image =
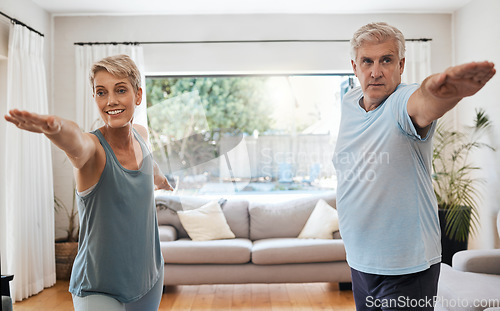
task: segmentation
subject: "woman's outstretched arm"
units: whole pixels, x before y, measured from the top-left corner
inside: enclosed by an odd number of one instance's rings
[[[9,115],[5,115],[5,119],[15,125],[20,129],[37,133],[42,133],[58,147],[66,153],[72,164],[77,169],[81,169],[96,153],[96,147],[95,143],[88,134],[83,132],[75,122],[58,117],[54,115],[40,115],[35,113],[14,109],[9,111]]]

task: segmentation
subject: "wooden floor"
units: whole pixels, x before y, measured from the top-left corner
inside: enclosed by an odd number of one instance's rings
[[[326,310],[355,311],[352,291],[339,291],[337,284],[321,283],[308,283],[304,284],[255,284],[233,285],[211,285],[189,286],[166,287],[159,310],[273,310]],[[14,311],[42,311],[46,310],[55,311],[68,311],[73,310],[71,295],[68,291],[68,282],[58,280],[57,284],[26,300],[14,304]]]

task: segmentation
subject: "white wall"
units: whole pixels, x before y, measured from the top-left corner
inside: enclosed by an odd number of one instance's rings
[[[192,41],[215,40],[350,39],[353,32],[363,24],[373,21],[386,21],[400,28],[408,38],[432,38],[432,49],[433,53],[432,70],[438,72],[451,65],[451,15],[445,14],[410,15],[400,14],[377,15],[268,15],[256,16],[252,15],[194,16],[79,16],[55,17],[54,50],[55,61],[54,68],[56,90],[62,88],[65,92],[55,92],[55,103],[58,113],[68,118],[75,119],[75,108],[69,103],[74,102],[75,70],[74,42],[115,41]],[[144,45],[146,71],[175,72],[252,71],[332,71],[336,70],[351,71],[348,55],[338,55],[332,50],[333,44],[319,43],[256,43],[258,44],[182,45]]]
[[[36,5],[30,0],[2,0],[0,3],[0,11],[30,26],[45,35],[45,64],[47,75],[48,90],[51,90],[51,62],[51,24],[52,20],[50,15],[45,11]],[[1,117],[0,122],[0,148],[0,227],[4,227],[1,222],[5,217],[4,213],[5,209],[5,202],[3,199],[7,194],[4,193],[6,180],[5,179],[5,159],[4,155],[9,146],[4,145],[5,130],[6,122],[3,117],[7,110],[6,101],[8,44],[10,21],[4,17],[0,15],[0,113]],[[4,249],[4,245],[0,245],[0,249]],[[7,262],[2,259],[2,263]],[[4,256],[4,251],[1,255]]]
[[[478,93],[474,96],[463,100],[458,107],[458,118],[459,124],[471,124],[471,118],[476,107],[484,108],[493,121],[493,132],[488,141],[493,144],[499,150],[494,153],[486,151],[479,152],[475,158],[477,165],[483,168],[479,175],[487,181],[483,189],[483,199],[480,205],[481,228],[478,235],[471,240],[470,248],[485,248],[500,247],[500,243],[495,223],[497,213],[500,209],[500,159],[500,99],[498,91],[500,87],[500,76],[498,72],[494,78]],[[454,30],[456,39],[454,46],[457,64],[473,61],[481,61],[486,60],[493,61],[496,65],[497,71],[500,70],[500,21],[499,17],[500,9],[500,0],[475,0],[456,12],[454,16]]]

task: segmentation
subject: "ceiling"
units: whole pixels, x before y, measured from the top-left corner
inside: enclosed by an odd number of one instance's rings
[[[452,13],[473,0],[31,0],[47,11],[56,15],[83,15],[106,14],[128,14],[132,15],[155,14],[272,14],[276,13],[331,14],[394,13]]]

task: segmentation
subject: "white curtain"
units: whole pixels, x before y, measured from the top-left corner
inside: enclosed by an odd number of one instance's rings
[[[114,44],[101,44],[97,45],[76,45],[76,94],[77,122],[83,131],[90,131],[102,126],[102,122],[92,95],[92,89],[89,80],[89,72],[93,63],[105,57],[120,54],[126,54],[135,62],[141,73],[141,86],[143,89],[143,97],[141,105],[136,110],[134,118],[134,123],[141,124],[147,128],[146,101],[145,79],[144,72],[144,59],[142,46],[136,45]]]
[[[11,284],[11,296],[16,302],[39,292],[55,283],[54,226],[54,205],[51,149],[49,140],[43,135],[20,130],[11,124],[7,124],[5,132],[6,133],[5,176],[1,184],[5,189],[4,205],[6,210],[2,214],[6,216],[0,229],[3,242],[2,256],[7,261],[3,265],[2,274],[13,274],[14,278]],[[10,31],[8,57],[7,108],[27,110],[42,114],[48,114],[48,105],[46,79],[43,56],[44,38],[20,25],[12,25]]]
[[[420,83],[427,77],[431,74],[431,41],[406,41],[406,54],[405,69],[402,76],[402,82],[407,84],[416,83]]]

